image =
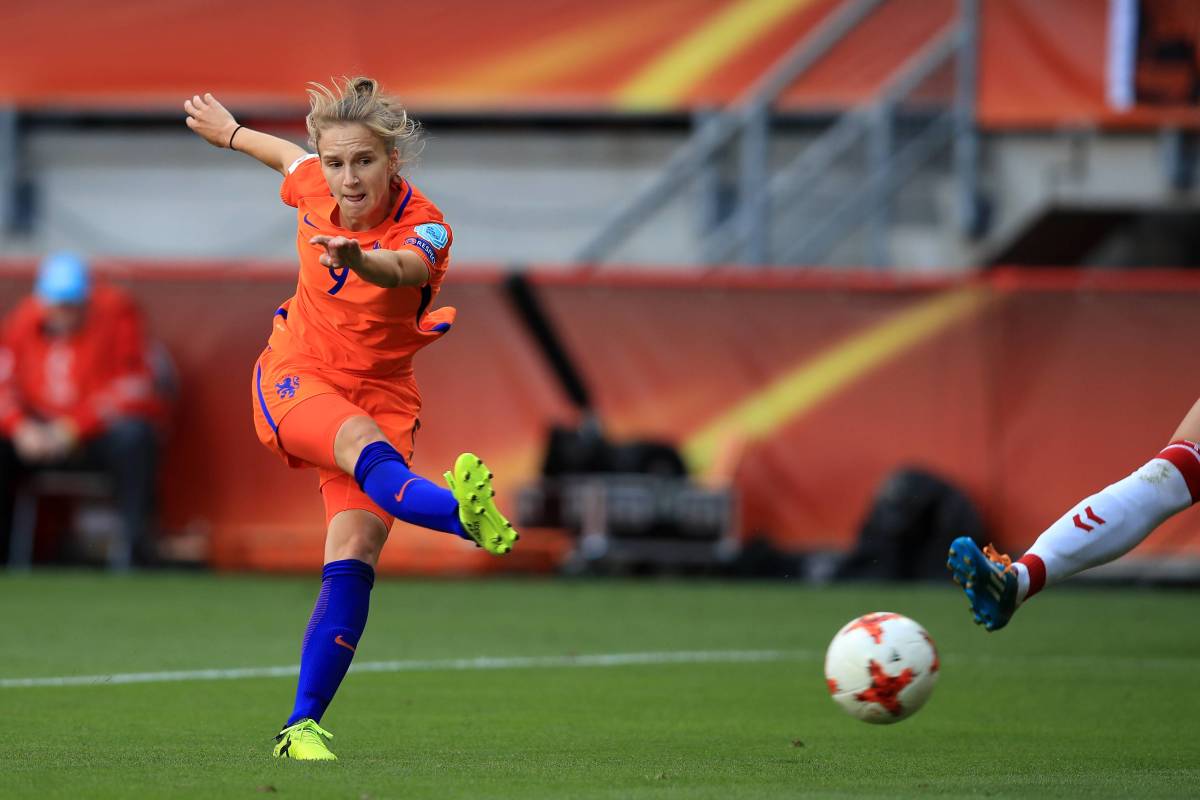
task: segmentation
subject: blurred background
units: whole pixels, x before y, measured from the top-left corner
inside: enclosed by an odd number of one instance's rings
[[[273,309],[295,289],[295,215],[278,201],[278,176],[245,157],[211,148],[183,126],[183,99],[210,91],[245,124],[303,142],[306,81],[363,73],[379,79],[423,123],[429,144],[407,174],[455,227],[454,261],[439,301],[460,310],[453,332],[416,360],[424,398],[415,469],[436,477],[462,449],[481,453],[497,475],[501,504],[527,533],[505,561],[398,524],[379,568],[401,574],[467,574],[493,571],[711,574],[828,579],[941,577],[946,541],[964,531],[1018,553],[1073,502],[1128,473],[1163,445],[1200,391],[1194,352],[1200,273],[1197,176],[1200,117],[1200,5],[1186,0],[533,0],[516,3],[444,0],[436,4],[114,0],[101,16],[83,0],[51,0],[6,11],[10,36],[0,58],[0,312],[9,313],[31,294],[39,265],[52,253],[73,252],[90,264],[93,282],[123,291],[140,311],[158,452],[148,533],[131,533],[112,471],[75,463],[7,475],[12,563],[185,563],[223,570],[312,571],[322,559],[323,517],[314,473],[286,469],[255,440],[250,419],[250,370],[269,333]],[[1196,518],[1182,514],[1101,577],[1191,581],[1200,575]],[[492,396],[486,421],[474,420],[456,399],[468,383]]]

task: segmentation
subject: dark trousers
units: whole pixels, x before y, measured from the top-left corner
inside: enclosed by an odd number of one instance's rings
[[[37,470],[98,470],[107,473],[114,483],[116,504],[123,526],[133,545],[134,563],[146,563],[154,559],[153,523],[156,506],[156,479],[159,450],[157,435],[153,427],[145,421],[131,418],[116,420],[99,435],[89,439],[67,460],[44,464],[32,464],[22,461],[17,454],[11,440],[0,436],[0,565],[7,563],[12,530],[14,493],[21,482]]]

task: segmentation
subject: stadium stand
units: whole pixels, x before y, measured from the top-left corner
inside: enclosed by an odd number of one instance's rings
[[[441,356],[418,366],[428,396],[453,397],[453,352],[486,335],[510,343],[491,382],[505,402],[493,440],[479,443],[518,484],[535,476],[544,427],[573,415],[501,299],[500,276],[509,265],[529,265],[582,370],[593,376],[615,435],[673,437],[700,467],[740,410],[770,408],[779,391],[800,399],[748,446],[735,480],[743,496],[741,529],[769,532],[782,547],[845,548],[880,477],[902,460],[949,475],[979,499],[990,524],[1013,549],[1062,503],[1133,462],[1194,397],[1166,367],[1187,337],[1166,332],[1148,357],[1135,333],[1190,300],[1198,286],[1186,273],[1099,280],[1072,274],[974,276],[979,269],[1009,262],[1082,265],[1144,262],[1172,266],[1200,263],[1194,237],[1155,233],[1194,225],[1197,109],[1187,99],[1189,4],[1160,0],[1133,4],[1074,0],[622,0],[601,4],[531,1],[518,15],[501,4],[450,0],[420,13],[373,1],[362,8],[396,31],[396,53],[367,59],[311,47],[295,53],[262,31],[320,8],[308,0],[178,6],[124,1],[119,12],[94,19],[79,0],[19,9],[15,24],[27,31],[54,31],[61,59],[38,36],[16,37],[0,59],[0,168],[7,253],[75,246],[110,257],[105,267],[137,291],[177,357],[182,381],[179,454],[218,443],[191,486],[168,486],[167,528],[209,534],[217,565],[289,568],[310,564],[319,547],[317,502],[304,478],[275,469],[245,429],[245,379],[273,304],[290,292],[294,233],[289,216],[273,205],[276,177],[188,139],[176,110],[183,95],[211,89],[251,121],[300,139],[304,81],[361,70],[376,75],[426,120],[432,141],[413,177],[455,223],[455,265],[445,298],[463,317]],[[1053,462],[1133,402],[1144,408],[1084,470],[1034,485],[1020,467],[1036,455]],[[1109,67],[1117,7],[1157,9],[1151,37],[1131,51],[1131,102],[1115,104]],[[387,570],[491,569],[484,561],[432,540]],[[427,420],[419,463],[442,464],[454,451],[449,417]],[[1104,403],[1077,398],[1081,375],[1104,375],[1119,363],[1135,371]],[[516,563],[537,570],[554,563],[567,543],[548,536],[517,554]],[[879,268],[875,275],[738,268],[756,264]],[[1172,524],[1142,552],[1192,552]],[[283,513],[255,506],[251,484],[290,498]],[[1103,348],[1085,340],[1101,307],[1123,321],[1100,332]],[[790,476],[786,503],[762,488],[776,469]],[[28,264],[8,262],[3,286],[19,288]],[[1165,385],[1152,401],[1133,396],[1141,379]],[[184,306],[204,318],[202,329],[184,328]],[[219,475],[217,463],[244,464],[236,480]],[[998,406],[983,391],[999,383],[1007,398]],[[642,212],[641,189],[664,186]],[[912,423],[902,432],[884,422],[898,414]],[[223,59],[198,57],[216,39]]]
[[[312,2],[169,6],[133,1],[101,19],[70,11],[62,6],[22,8],[16,24],[32,35],[16,37],[0,61],[0,154],[0,210],[10,251],[35,253],[65,246],[120,257],[287,259],[291,236],[275,209],[252,200],[271,183],[249,165],[196,149],[177,125],[179,97],[211,90],[253,121],[301,139],[305,81],[355,71],[375,73],[426,121],[435,143],[413,176],[460,225],[455,253],[461,262],[762,263],[877,265],[942,273],[1000,261],[1042,223],[1058,228],[1057,212],[1098,208],[1138,215],[1149,205],[1178,205],[1195,172],[1187,167],[1199,116],[1194,105],[1157,101],[1152,83],[1183,86],[1196,62],[1187,45],[1188,5],[1159,0],[1136,4],[1155,26],[1130,52],[1129,104],[1113,102],[1112,53],[1119,33],[1108,3],[1085,0],[732,0],[617,2],[598,6],[546,1],[524,4],[519,15],[500,5],[457,0],[423,11],[416,26],[401,7],[369,2],[362,9],[399,30],[396,56],[366,59],[317,48],[283,54],[281,40],[257,35],[280,19],[319,13]],[[180,206],[169,215],[156,200],[178,176],[187,176],[196,202],[225,193],[228,215],[244,223],[238,239],[209,237]],[[153,226],[130,238],[105,193],[117,180],[128,184],[126,213],[153,218]],[[478,196],[479,175],[506,190],[500,206]],[[54,57],[36,32],[52,30],[66,59]],[[221,40],[223,59],[201,58],[201,49]],[[667,184],[673,188],[640,202],[643,187]]]

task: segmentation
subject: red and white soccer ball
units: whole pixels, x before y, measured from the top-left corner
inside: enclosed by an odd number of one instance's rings
[[[913,620],[896,613],[874,612],[857,618],[846,624],[834,637],[827,651],[825,665],[827,684],[832,697],[846,712],[859,719],[870,723],[889,724],[906,719],[922,707],[930,696],[937,681],[940,663],[934,642],[925,630]]]

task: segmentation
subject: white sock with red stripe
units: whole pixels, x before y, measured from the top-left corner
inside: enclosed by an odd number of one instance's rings
[[[1128,477],[1083,500],[1041,534],[1031,548],[1014,564],[1018,577],[1018,604],[1031,597],[1046,585],[1058,582],[1082,571],[1119,558],[1145,539],[1163,521],[1200,499],[1200,446],[1190,441],[1175,441]]]

